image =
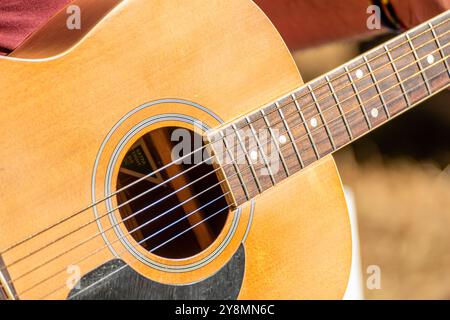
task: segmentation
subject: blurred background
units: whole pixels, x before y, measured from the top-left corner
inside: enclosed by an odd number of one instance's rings
[[[450,101],[450,89],[439,94],[336,153],[335,157],[344,184],[352,192],[357,216],[361,258],[361,281],[365,299],[450,299]],[[383,36],[364,41],[349,41],[334,43],[293,53],[303,78],[306,82],[332,69],[380,43],[388,40],[389,36]],[[66,0],[42,1],[42,10],[33,10],[39,1],[15,1],[4,2],[3,20],[11,22],[4,24],[3,30],[16,36],[15,42],[1,45],[13,49],[44,21],[70,1]],[[328,18],[337,23],[344,21],[348,24],[356,18],[341,14],[350,10],[365,12],[368,1],[354,2],[350,7],[347,1],[341,1],[336,7],[342,10],[335,13],[331,7],[327,9],[326,2],[316,1],[311,7],[329,12]],[[369,290],[365,284],[368,277],[367,268],[373,265],[379,266],[381,271],[381,289]],[[304,15],[309,27],[317,32],[320,27],[314,22],[314,15]],[[279,3],[272,0],[257,0],[259,4],[276,9]],[[18,17],[25,12],[30,16],[23,20],[20,28],[16,27]],[[431,1],[422,0],[423,10],[431,6]],[[360,22],[365,24],[366,16],[359,15]],[[286,18],[283,22],[285,28],[290,20]],[[344,30],[335,23],[334,28]]]
[[[349,187],[353,194],[357,215],[361,257],[361,276],[364,298],[369,299],[450,299],[450,98],[450,91],[448,90],[435,96],[336,153],[335,157],[344,185]],[[346,41],[294,52],[293,54],[305,82],[310,80],[338,66],[381,42],[388,40],[389,36],[383,36],[364,41]],[[381,288],[370,290],[365,286],[368,277],[367,268],[372,265],[378,265],[381,270]]]

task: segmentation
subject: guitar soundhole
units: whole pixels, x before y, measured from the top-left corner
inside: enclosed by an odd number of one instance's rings
[[[209,162],[205,162],[209,156],[204,150],[202,138],[198,134],[186,129],[174,127],[163,127],[150,132],[141,137],[127,152],[120,166],[117,182],[117,190],[125,189],[117,194],[118,205],[122,221],[130,234],[141,246],[150,252],[162,257],[174,259],[188,258],[204,250],[218,237],[224,226],[228,213],[227,204],[213,166]],[[179,156],[177,164],[173,164],[172,152]],[[182,156],[194,152],[186,158]],[[158,168],[164,168],[157,172]],[[142,181],[136,181],[145,177]]]

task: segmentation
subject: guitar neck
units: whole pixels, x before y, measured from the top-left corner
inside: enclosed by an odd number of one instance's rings
[[[396,37],[324,75],[317,78],[273,103],[236,120],[209,133],[208,137],[217,160],[222,168],[228,187],[233,192],[235,205],[240,205],[310,164],[339,149],[449,86],[450,80],[450,20],[450,10],[440,15]]]

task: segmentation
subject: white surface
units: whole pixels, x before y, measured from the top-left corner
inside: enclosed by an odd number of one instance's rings
[[[346,291],[344,295],[345,300],[364,300],[364,294],[361,267],[360,247],[358,230],[357,217],[356,206],[353,193],[350,187],[344,186],[344,190],[349,213],[350,222],[351,226],[352,240],[352,259],[351,270],[349,280]]]

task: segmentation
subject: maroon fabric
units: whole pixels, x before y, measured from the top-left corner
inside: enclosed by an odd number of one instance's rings
[[[366,8],[369,1],[357,0],[336,1],[332,0],[254,0],[269,16],[283,36],[288,45],[292,50],[358,34],[367,33],[365,21],[367,19]],[[16,48],[30,35],[34,32],[56,13],[73,0],[0,0],[0,55],[8,54]],[[392,0],[395,9],[401,20],[409,26],[414,25],[448,9],[450,5],[450,0]],[[299,30],[308,30],[308,32],[299,32]]]
[[[24,40],[67,4],[73,0],[0,0],[0,54],[4,55],[9,53],[19,46]]]

